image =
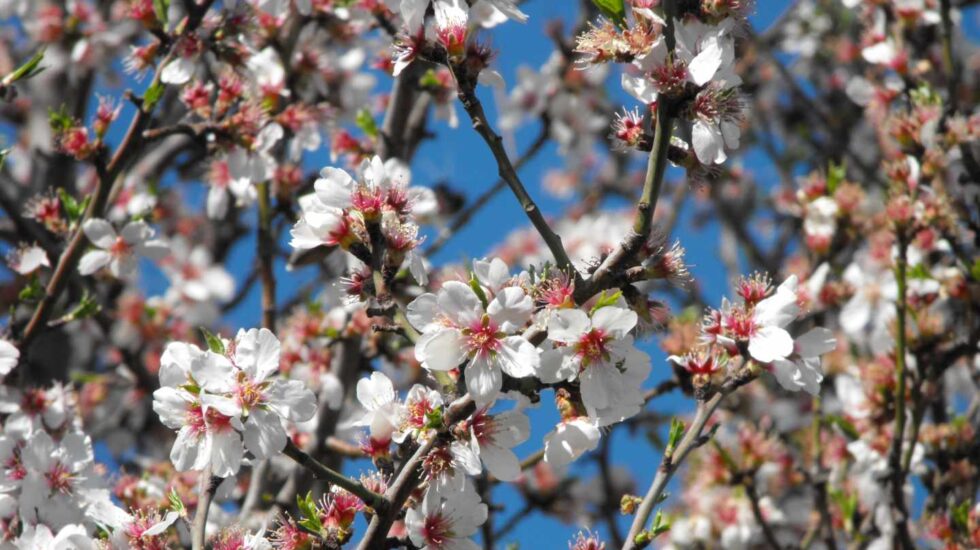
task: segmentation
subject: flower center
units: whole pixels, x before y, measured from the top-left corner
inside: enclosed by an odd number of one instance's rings
[[[435,515],[426,517],[422,529],[422,534],[428,545],[437,548],[441,548],[452,536],[451,521],[440,513]]]
[[[592,329],[580,338],[576,346],[576,350],[581,360],[583,366],[606,359],[609,355],[607,345],[608,339],[604,333],[598,329]]]
[[[45,475],[49,488],[53,491],[57,491],[66,494],[71,494],[73,482],[75,478],[74,473],[68,469],[65,465],[57,461]]]
[[[480,322],[474,324],[468,329],[464,330],[464,334],[467,338],[467,347],[472,355],[493,355],[500,349],[502,334],[498,332],[496,324],[491,321],[488,316],[484,316]]]
[[[112,256],[121,257],[128,255],[132,253],[132,248],[131,244],[127,242],[120,236],[118,236],[109,249]]]

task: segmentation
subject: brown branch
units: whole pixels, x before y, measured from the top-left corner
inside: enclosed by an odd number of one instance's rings
[[[427,439],[402,466],[395,480],[389,487],[385,495],[387,502],[386,508],[373,516],[357,549],[362,550],[374,550],[382,547],[392,525],[407,499],[422,481],[422,462],[438,441],[445,436],[445,431]],[[468,394],[455,401],[448,407],[445,418],[445,426],[448,428],[472,412],[473,402]]]
[[[708,441],[703,434],[706,424],[725,397],[740,387],[752,381],[757,375],[743,366],[719,388],[717,392],[706,401],[698,402],[695,417],[675,449],[666,449],[656,474],[647,493],[640,504],[622,550],[637,550],[649,543],[649,539],[642,536],[645,532],[646,526],[655,507],[662,499],[663,492],[671,478],[692,451]]]
[[[220,477],[212,476],[212,466],[210,460],[207,465],[201,473],[200,482],[200,494],[191,531],[192,550],[204,550],[205,546],[206,528],[209,509],[215,493],[222,480]]]
[[[490,126],[482,105],[475,93],[475,75],[468,75],[457,67],[452,67],[457,76],[458,98],[471,119],[473,127],[485,141],[496,159],[499,175],[507,184],[524,209],[525,213],[548,247],[560,268],[572,274],[578,275],[565,250],[559,235],[554,232],[521,181],[503,146],[501,138]]]
[[[276,281],[273,266],[275,251],[275,244],[271,228],[273,213],[268,182],[262,182],[257,185],[258,201],[258,220],[257,253],[260,277],[262,282],[262,326],[274,332],[276,324]]]
[[[477,212],[487,205],[491,199],[507,186],[507,182],[501,178],[488,189],[457,214],[448,227],[441,231],[436,239],[424,252],[425,256],[430,256],[442,249],[449,240],[457,234],[459,230],[467,224]],[[534,157],[540,152],[547,141],[549,135],[547,122],[545,122],[539,135],[529,148],[514,161],[514,169],[519,170],[523,165]]]

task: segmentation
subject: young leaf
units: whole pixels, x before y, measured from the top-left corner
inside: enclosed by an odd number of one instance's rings
[[[156,104],[161,98],[165,89],[165,85],[157,80],[148,88],[144,94],[142,107],[144,112],[151,112]]]
[[[590,311],[591,314],[604,307],[616,305],[622,295],[621,290],[611,294],[607,294],[607,291],[603,291]]]
[[[357,112],[355,123],[367,135],[373,138],[376,137],[378,132],[376,122],[368,109],[362,109]]]
[[[44,57],[44,50],[43,48],[37,52],[26,62],[14,71],[6,76],[0,83],[4,86],[8,86],[20,80],[30,78],[42,72],[45,68],[38,66]]]
[[[474,292],[479,298],[485,309],[488,307],[488,299],[475,274],[471,272],[471,275],[469,283]]]
[[[225,352],[225,347],[221,338],[212,333],[206,327],[200,327],[200,330],[210,351],[223,355]]]
[[[593,4],[607,17],[618,25],[622,26],[626,25],[625,9],[623,0],[592,0]]]

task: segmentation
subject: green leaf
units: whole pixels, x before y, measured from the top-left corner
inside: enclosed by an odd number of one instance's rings
[[[155,80],[148,88],[144,94],[142,108],[144,112],[151,112],[157,103],[161,98],[165,89],[165,85],[161,82]]]
[[[357,126],[367,135],[373,138],[377,137],[378,131],[376,122],[368,109],[361,109],[357,112],[355,121]]]
[[[837,415],[829,415],[825,417],[825,421],[839,429],[843,434],[851,440],[859,439],[860,435],[855,427],[848,421],[842,417]]]
[[[617,291],[611,294],[607,294],[607,291],[603,291],[590,311],[591,314],[604,307],[616,305],[622,296],[622,291]]]
[[[970,270],[971,277],[976,281],[980,281],[980,258],[975,260],[973,265]]]
[[[45,68],[39,66],[44,56],[44,50],[43,48],[37,52],[26,62],[14,71],[3,78],[2,85],[8,86],[20,80],[30,78],[42,72]]]
[[[930,273],[924,264],[920,263],[912,266],[908,269],[906,274],[908,279],[927,280],[932,278]]]
[[[725,448],[720,445],[716,439],[712,439],[712,443],[718,452],[722,460],[725,465],[730,471],[735,472],[739,469],[735,461],[729,452]]]
[[[421,76],[419,82],[420,87],[425,88],[431,88],[438,89],[442,88],[442,84],[438,77],[436,73],[433,69],[429,69],[426,73]]]
[[[971,505],[969,501],[964,501],[952,509],[951,514],[954,525],[960,528],[964,532],[969,532],[969,518]]]
[[[54,132],[62,132],[74,127],[74,120],[68,112],[66,105],[62,104],[59,110],[49,109],[49,124]]]
[[[471,288],[480,300],[485,310],[488,306],[489,302],[487,297],[480,283],[475,274],[471,272],[471,276],[469,282]]]
[[[614,22],[621,26],[625,26],[626,22],[625,9],[623,0],[592,0],[593,4],[607,17]]]
[[[170,0],[153,0],[153,5],[155,14],[158,20],[162,26],[166,26],[168,19],[168,13],[170,4]]]
[[[65,323],[81,319],[87,318],[92,316],[101,310],[101,305],[85,290],[78,304],[69,312],[59,320]]]
[[[171,488],[171,490],[168,494],[169,506],[172,511],[178,512],[182,516],[186,516],[186,509],[180,497],[175,488]]]
[[[18,299],[23,302],[35,302],[41,299],[44,294],[44,290],[37,276],[33,276],[28,283],[21,290],[18,295]]]
[[[315,500],[313,499],[312,492],[308,492],[305,496],[297,496],[297,506],[303,518],[297,524],[308,530],[319,535],[323,528],[319,515]]]
[[[440,429],[444,426],[443,419],[443,407],[439,406],[427,412],[425,416],[426,418],[424,427],[428,429],[432,429],[436,430]]]
[[[669,531],[671,526],[669,521],[664,519],[662,511],[658,511],[654,519],[653,525],[651,529],[652,534],[654,537],[658,536],[663,533]]]
[[[680,441],[684,434],[686,425],[675,417],[671,419],[671,425],[669,431],[667,446],[667,452],[672,452]]]
[[[212,333],[206,327],[200,327],[200,330],[207,344],[209,350],[215,353],[223,355],[225,354],[225,347],[221,338]]]
[[[833,194],[846,177],[846,163],[842,162],[839,164],[831,161],[828,167],[827,174],[827,187],[830,194]]]

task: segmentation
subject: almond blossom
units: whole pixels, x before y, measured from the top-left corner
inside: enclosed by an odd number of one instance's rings
[[[479,548],[470,538],[487,519],[487,508],[474,492],[466,491],[440,496],[428,492],[419,507],[410,509],[406,515],[405,522],[409,537],[414,544],[426,550],[475,550]]]
[[[227,358],[209,350],[205,351],[194,345],[178,342],[169,343],[161,358],[160,377],[161,387],[153,392],[153,409],[160,417],[161,422],[168,427],[179,431],[170,453],[170,460],[179,471],[194,470],[204,470],[209,464],[213,475],[225,477],[235,474],[239,470],[243,454],[241,432],[245,429],[239,418],[223,414],[216,408],[205,403],[204,395],[197,383],[204,382],[191,374],[195,371],[206,375],[212,372],[231,369],[231,364]]]
[[[507,411],[496,415],[489,415],[486,410],[480,410],[468,422],[471,438],[472,449],[480,458],[489,472],[502,481],[514,481],[521,473],[520,463],[516,455],[511,449],[527,440],[530,434],[530,422],[527,416],[518,410]]]
[[[153,229],[143,221],[135,221],[127,223],[118,234],[107,220],[92,218],[85,222],[82,228],[88,238],[97,248],[86,253],[79,262],[79,272],[83,275],[89,275],[107,267],[114,277],[126,277],[135,272],[138,256],[145,256],[154,260],[161,260],[168,251],[165,242],[153,239],[154,233]]]
[[[239,331],[232,346],[229,358],[218,361],[198,361],[191,363],[191,374],[200,386],[202,404],[233,420],[231,426],[243,432],[245,448],[258,459],[268,458],[281,452],[287,442],[287,435],[283,425],[283,421],[304,422],[313,418],[317,407],[315,395],[300,381],[275,377],[280,365],[280,342],[270,330],[264,328]]]
[[[408,320],[422,333],[416,345],[415,355],[425,368],[434,371],[448,371],[466,364],[463,372],[469,393],[480,406],[494,401],[502,386],[504,373],[517,379],[533,375],[539,366],[538,351],[519,333],[530,320],[532,312],[532,300],[520,287],[504,287],[484,304],[471,285],[456,281],[447,281],[436,294],[426,293],[415,299],[408,307]]]
[[[635,347],[630,332],[637,326],[637,313],[618,304],[597,308],[591,315],[578,309],[563,309],[554,313],[548,323],[548,339],[554,343],[554,349],[543,354],[538,375],[544,382],[579,381],[583,402],[591,417],[602,419],[603,424],[616,422],[636,414],[644,402],[640,386],[651,370],[649,357]]]

